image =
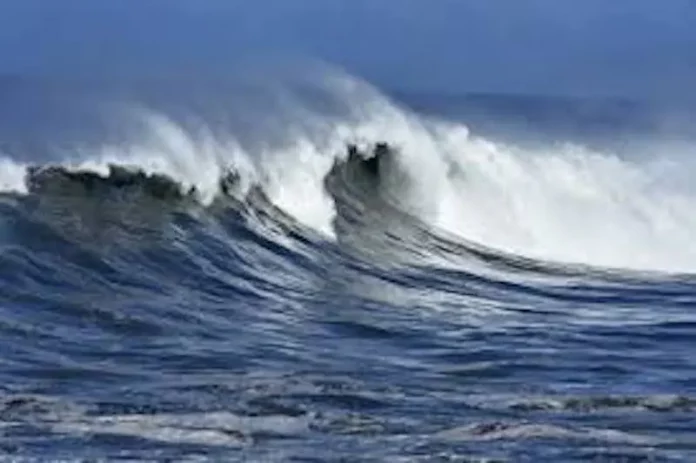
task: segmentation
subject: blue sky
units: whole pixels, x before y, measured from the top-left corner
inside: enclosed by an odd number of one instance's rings
[[[474,91],[569,94],[600,94],[657,97],[693,97],[696,80],[696,1],[686,0],[252,0],[5,0],[0,19],[0,73],[69,74],[98,72],[136,74],[149,72],[219,74],[234,72],[245,60],[272,55],[294,55],[319,58],[335,63],[386,88],[431,92],[465,92]]]

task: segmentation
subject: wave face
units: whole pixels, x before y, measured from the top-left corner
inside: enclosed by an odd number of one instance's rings
[[[361,80],[323,65],[310,69],[276,69],[222,82],[162,81],[53,82],[7,79],[1,83],[0,138],[0,421],[4,430],[0,448],[13,457],[175,459],[330,460],[360,453],[380,461],[450,458],[465,461],[553,457],[565,461],[596,459],[692,459],[696,377],[690,342],[696,323],[696,233],[693,143],[688,132],[678,138],[633,122],[640,109],[607,102],[597,112],[603,139],[589,137],[585,120],[560,109],[575,105],[557,103],[553,124],[578,125],[580,136],[534,123],[541,112],[510,97],[446,102],[463,110],[457,117],[440,106],[390,97]],[[506,123],[515,118],[528,121],[523,135]],[[466,115],[467,104],[489,106],[483,125],[479,108]]]

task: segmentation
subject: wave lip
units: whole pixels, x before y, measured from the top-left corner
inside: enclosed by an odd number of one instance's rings
[[[187,196],[195,197],[197,193],[195,186],[190,187],[187,192],[182,192],[182,187],[173,180],[161,174],[148,174],[139,170],[133,170],[117,165],[109,165],[107,175],[87,170],[71,170],[58,166],[28,167],[26,175],[26,184],[30,193],[41,194],[65,192],[68,187],[79,187],[84,195],[106,195],[110,189],[136,189],[147,195],[161,199],[182,199]]]

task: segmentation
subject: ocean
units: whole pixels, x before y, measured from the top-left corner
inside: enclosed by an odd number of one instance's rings
[[[0,80],[0,449],[1,461],[518,462],[562,461],[683,462],[696,461],[696,215],[694,110],[620,100],[547,96],[418,94],[381,88],[343,71],[319,66],[206,81],[190,77],[50,79],[6,76]]]

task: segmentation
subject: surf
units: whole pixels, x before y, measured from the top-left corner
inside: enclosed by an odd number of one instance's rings
[[[649,155],[632,156],[595,150],[575,143],[553,143],[533,148],[476,135],[462,122],[419,113],[356,77],[334,70],[324,69],[252,89],[255,96],[240,98],[244,105],[229,106],[227,118],[214,118],[205,112],[173,112],[142,101],[120,102],[112,117],[130,128],[103,138],[78,136],[57,148],[47,140],[49,155],[37,160],[27,153],[5,152],[0,163],[0,186],[7,195],[56,194],[55,185],[81,184],[80,194],[94,194],[94,189],[136,188],[147,194],[177,200],[188,198],[208,207],[226,196],[245,203],[251,195],[261,199],[328,241],[339,240],[347,228],[337,226],[350,204],[354,221],[383,215],[388,220],[411,222],[401,233],[428,233],[463,245],[539,261],[607,268],[672,272],[696,271],[696,220],[691,213],[696,197],[692,184],[692,160],[658,141]],[[360,225],[370,231],[369,220]]]

